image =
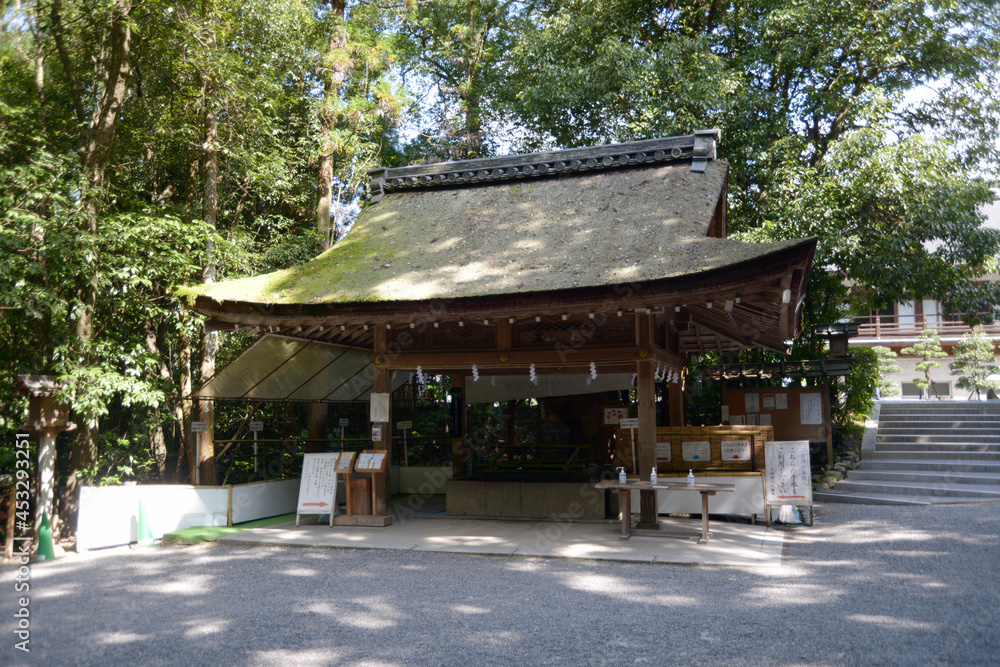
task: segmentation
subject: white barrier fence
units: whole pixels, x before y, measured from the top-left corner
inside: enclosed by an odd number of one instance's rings
[[[77,550],[84,550],[126,545],[138,541],[140,506],[154,538],[161,539],[164,533],[195,526],[225,526],[295,512],[299,478],[283,480],[272,480],[230,486],[144,485],[81,488],[77,529]]]

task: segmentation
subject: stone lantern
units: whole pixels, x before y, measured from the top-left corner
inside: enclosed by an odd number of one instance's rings
[[[27,431],[34,431],[40,433],[38,453],[38,479],[36,513],[36,526],[45,512],[50,518],[54,515],[55,441],[57,433],[74,429],[76,425],[69,421],[70,406],[56,402],[55,396],[59,389],[55,376],[41,376],[19,375],[15,392],[15,396],[25,396],[29,398],[29,413],[27,423],[22,428]]]

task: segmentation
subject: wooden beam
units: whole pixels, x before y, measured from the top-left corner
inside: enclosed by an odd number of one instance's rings
[[[404,352],[386,361],[385,367],[396,370],[412,369],[419,365],[426,369],[447,370],[468,370],[474,362],[481,371],[526,368],[533,362],[537,368],[575,370],[588,369],[591,361],[598,365],[632,363],[641,360],[657,362],[675,368],[683,368],[684,362],[680,357],[655,346],[642,347],[601,347],[558,350],[550,348],[531,350],[520,349],[501,352],[492,350],[448,352],[434,351],[420,351]]]

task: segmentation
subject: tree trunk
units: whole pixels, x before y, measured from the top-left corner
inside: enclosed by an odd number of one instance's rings
[[[175,418],[180,426],[179,444],[176,475],[178,482],[181,478],[182,464],[186,458],[189,480],[193,483],[194,477],[193,472],[195,468],[194,451],[191,445],[190,430],[193,417],[193,403],[190,397],[193,387],[192,370],[191,366],[192,346],[190,337],[182,330],[180,334],[180,348],[178,353],[180,394],[174,409]]]
[[[321,238],[321,250],[326,251],[332,246],[333,232],[331,219],[334,157],[337,147],[334,143],[333,133],[336,126],[336,115],[327,103],[320,112],[320,120],[321,139],[317,185],[317,198],[316,219],[317,231]],[[332,71],[323,71],[324,89],[324,96],[328,101],[338,96],[341,82],[346,72]],[[347,47],[348,33],[339,26],[332,33],[329,48],[331,54]],[[342,20],[345,18],[346,0],[327,0],[332,12]]]
[[[217,187],[218,183],[218,126],[217,91],[213,82],[209,82],[206,86],[205,102],[204,183],[204,220],[214,229],[217,223],[218,203]],[[199,420],[207,423],[208,431],[200,435],[199,461],[200,483],[213,485],[217,482],[214,455],[214,404],[210,401],[199,401]],[[202,339],[202,354],[200,368],[200,381],[204,383],[215,374],[216,357],[218,348],[218,333],[213,331],[204,333]],[[206,245],[203,278],[205,284],[214,284],[216,280],[216,270],[213,242],[210,238]]]
[[[100,206],[105,172],[112,148],[115,132],[131,77],[131,3],[127,0],[115,0],[110,19],[107,59],[97,64],[96,80],[99,97],[81,141],[82,183],[81,202],[84,218],[80,231],[82,244],[91,243],[97,239]],[[96,417],[77,413],[75,420],[77,426],[70,457],[70,471],[66,481],[62,518],[70,526],[75,525],[79,501],[78,496],[82,471],[93,468],[97,459],[97,434]],[[78,302],[74,314],[73,335],[84,365],[88,364],[88,346],[93,336],[93,316],[98,285],[97,260],[96,255],[90,261],[88,274],[82,279],[78,288]],[[62,41],[61,3],[57,1],[52,4],[50,16],[63,69],[68,81],[78,117],[83,114],[82,95],[75,76],[75,68]]]

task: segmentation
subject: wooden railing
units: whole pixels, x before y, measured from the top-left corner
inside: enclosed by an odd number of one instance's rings
[[[962,322],[960,318],[935,315],[925,315],[921,316],[909,315],[897,316],[876,315],[872,316],[857,316],[853,321],[860,327],[856,338],[889,338],[918,336],[923,329],[933,329],[941,336],[960,336],[971,331],[971,327]],[[993,338],[1000,337],[1000,321],[984,325],[985,332]]]

